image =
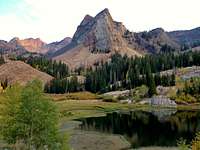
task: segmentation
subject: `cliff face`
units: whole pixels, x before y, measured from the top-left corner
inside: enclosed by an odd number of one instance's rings
[[[38,51],[41,50],[42,47],[46,45],[46,43],[45,43],[38,38],[37,39],[29,38],[28,39],[20,40],[17,41],[19,44],[20,45],[24,47],[27,51],[35,53],[40,53],[41,52],[42,54],[42,51]]]
[[[26,49],[20,45],[17,45],[19,44],[15,41],[19,38],[15,38],[13,39],[9,42],[1,40],[0,41],[0,53],[8,55],[15,55],[19,56],[17,55],[21,55],[25,53],[26,53]]]
[[[42,47],[42,49],[45,49],[47,54],[50,55],[48,54],[53,54],[54,53],[60,49],[66,46],[71,42],[71,38],[69,37],[67,37],[62,40],[57,42],[53,42]]]
[[[86,15],[78,27],[74,35],[70,44],[63,48],[57,51],[52,57],[56,60],[60,60],[66,63],[73,68],[81,66],[90,66],[99,61],[104,61],[108,60],[111,55],[117,52],[123,55],[126,54],[129,56],[142,56],[141,52],[135,50],[132,46],[128,44],[128,41],[124,38],[124,34],[128,31],[121,22],[117,22],[113,20],[112,16],[110,14],[108,9],[105,9],[99,13],[94,17]]]
[[[111,51],[118,51],[123,48],[127,46],[125,41],[124,41],[122,37],[124,33],[126,30],[124,26],[120,23],[113,21],[113,20],[107,8],[94,17],[87,15],[85,17],[81,23],[78,27],[76,32],[73,37],[72,41],[77,43],[78,44],[83,44],[85,47],[89,47],[90,52],[100,52],[107,53]]]

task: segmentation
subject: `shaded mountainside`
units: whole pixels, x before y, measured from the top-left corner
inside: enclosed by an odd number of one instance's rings
[[[17,45],[14,43],[1,40],[0,41],[0,53],[4,54],[17,55],[21,55],[25,53],[26,53],[26,49],[23,47],[19,45]]]
[[[33,68],[29,65],[23,62],[19,61],[10,61],[0,66],[0,81],[3,81],[8,80],[8,84],[19,83],[23,85],[27,84],[26,83],[35,79],[38,79],[42,81],[43,83],[43,85],[53,79],[53,77],[43,72],[41,72]]]
[[[169,32],[168,35],[181,45],[187,44],[191,46],[193,45],[195,47],[200,46],[200,27],[190,30],[184,30]]]

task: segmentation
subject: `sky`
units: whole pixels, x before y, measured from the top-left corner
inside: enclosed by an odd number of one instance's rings
[[[72,37],[78,26],[86,14],[90,14],[91,16],[95,16],[99,12],[105,8],[108,8],[114,20],[121,22],[131,31],[137,32],[142,31],[148,31],[155,28],[160,27],[164,28],[167,31],[190,29],[200,26],[200,0],[0,0],[0,39],[6,40],[8,41],[14,37],[18,37],[21,39],[32,37],[33,38],[39,38],[48,43],[61,40],[65,37]]]

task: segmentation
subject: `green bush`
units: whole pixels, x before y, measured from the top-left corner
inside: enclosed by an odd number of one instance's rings
[[[177,104],[184,104],[189,103],[187,104],[196,103],[197,102],[196,98],[188,94],[181,93],[181,94],[176,97],[175,100]]]
[[[117,102],[117,99],[112,96],[106,95],[107,96],[104,95],[102,96],[101,97],[104,103],[105,102]]]
[[[185,140],[181,138],[178,142],[177,145],[179,150],[190,150],[190,145],[188,144],[186,144],[186,140]]]
[[[144,98],[148,95],[149,88],[147,86],[143,85],[139,87],[134,88],[136,89],[131,90],[131,95],[134,101],[138,102]]]

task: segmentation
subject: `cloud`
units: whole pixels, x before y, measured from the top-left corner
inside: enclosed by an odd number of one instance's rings
[[[14,0],[19,2],[14,6],[9,12],[7,9],[7,14],[0,13],[0,38],[7,40],[15,36],[19,36],[20,38],[35,37],[33,38],[39,37],[45,41],[48,42],[59,40],[67,36],[73,36],[74,32],[75,32],[77,27],[85,15],[88,14],[94,16],[100,11],[105,8],[109,8],[110,11],[113,17],[116,21],[122,21],[129,30],[133,31],[137,31],[148,30],[158,27],[162,27],[167,30],[184,29],[189,29],[200,25],[200,18],[199,20],[200,9],[198,8],[200,4],[199,0],[168,0],[164,1],[158,0]]]

